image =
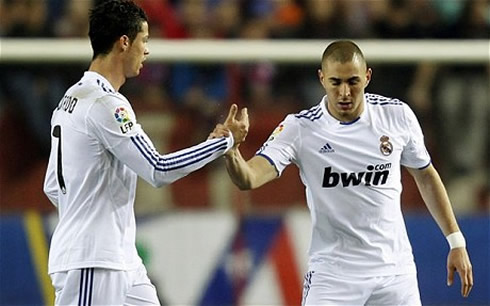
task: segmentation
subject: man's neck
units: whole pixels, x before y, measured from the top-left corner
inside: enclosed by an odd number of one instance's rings
[[[92,61],[88,70],[98,73],[108,80],[110,84],[111,84],[115,91],[119,91],[120,87],[125,83],[126,78],[125,78],[122,64],[111,54],[103,56],[99,56]]]

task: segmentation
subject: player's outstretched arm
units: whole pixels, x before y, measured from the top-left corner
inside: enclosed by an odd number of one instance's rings
[[[277,172],[274,166],[265,158],[259,155],[255,156],[246,162],[238,148],[232,148],[225,154],[227,170],[231,179],[236,186],[243,190],[255,189],[271,181],[277,177]]]
[[[447,280],[447,285],[452,285],[454,278],[454,272],[457,271],[461,280],[461,293],[464,297],[468,296],[473,285],[473,279],[472,266],[466,248],[465,240],[460,230],[455,217],[445,188],[435,168],[431,165],[423,170],[406,168],[414,178],[424,201],[430,212],[450,244],[451,249],[448,255],[447,264],[448,275]]]
[[[272,180],[278,176],[276,170],[265,158],[258,156],[254,157],[246,162],[238,148],[240,144],[244,141],[248,132],[249,124],[247,109],[243,108],[239,118],[237,117],[238,107],[233,103],[226,119],[222,125],[218,124],[214,130],[210,135],[210,138],[224,136],[228,136],[225,131],[231,131],[234,139],[234,146],[225,153],[226,161],[226,166],[231,179],[235,185],[236,185],[242,190],[254,189]]]

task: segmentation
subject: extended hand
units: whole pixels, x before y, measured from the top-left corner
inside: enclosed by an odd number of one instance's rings
[[[454,276],[454,271],[456,270],[460,276],[461,282],[461,293],[463,297],[468,297],[473,285],[473,278],[472,267],[466,248],[455,248],[450,251],[448,255],[447,264],[448,275],[447,282],[448,286],[451,286],[453,284]]]
[[[223,124],[225,128],[229,129],[233,136],[234,140],[234,144],[235,149],[240,143],[244,142],[246,137],[248,133],[249,125],[248,113],[247,108],[242,108],[240,118],[237,117],[238,107],[235,103],[230,108],[228,115]]]
[[[222,124],[217,124],[213,131],[209,134],[208,139],[212,139],[222,137],[228,137],[230,134],[230,130],[227,128]]]

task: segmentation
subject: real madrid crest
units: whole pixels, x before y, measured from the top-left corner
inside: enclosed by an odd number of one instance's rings
[[[380,145],[380,150],[383,155],[388,156],[393,152],[393,146],[391,142],[389,141],[389,137],[385,135],[383,135],[380,139],[381,144]]]

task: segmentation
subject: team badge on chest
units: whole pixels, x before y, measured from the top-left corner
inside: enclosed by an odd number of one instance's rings
[[[393,151],[393,146],[391,142],[389,141],[389,137],[385,135],[383,135],[380,139],[381,144],[380,145],[380,149],[381,153],[385,156],[389,156]]]

